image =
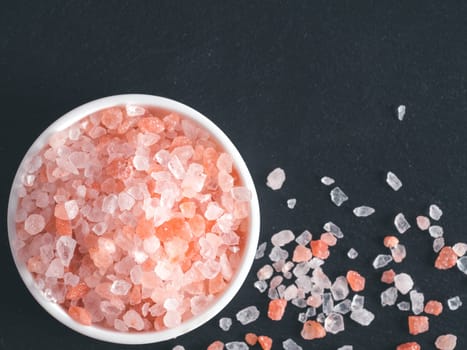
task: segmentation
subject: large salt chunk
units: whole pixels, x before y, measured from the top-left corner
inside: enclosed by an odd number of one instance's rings
[[[398,213],[400,214],[397,214],[394,220],[394,224],[399,233],[403,234],[404,233],[411,227],[410,225],[403,214],[402,213]]]
[[[56,252],[57,256],[60,260],[60,261],[63,266],[68,267],[73,257],[74,252],[77,242],[72,238],[68,236],[60,236],[56,243]]]
[[[367,206],[361,206],[354,208],[353,212],[356,217],[367,217],[371,215],[375,212],[375,209],[371,207]]]
[[[281,188],[286,178],[286,176],[284,170],[280,168],[276,168],[267,176],[267,180],[266,185],[272,189],[273,190],[277,190]]]
[[[373,262],[373,266],[376,270],[377,269],[387,266],[393,260],[392,256],[383,254],[379,254],[375,259]]]
[[[302,350],[304,349],[295,342],[295,341],[290,338],[289,338],[282,342],[283,349],[286,350]]]
[[[191,163],[188,168],[185,177],[182,182],[182,188],[185,189],[191,190],[195,192],[199,192],[203,189],[207,175],[203,173],[204,169],[203,166],[199,164],[195,163]]]
[[[337,301],[345,299],[348,295],[349,294],[349,290],[347,280],[344,276],[339,276],[332,285],[331,287],[331,291],[333,298]]]
[[[395,191],[397,191],[402,187],[402,183],[400,180],[393,172],[389,171],[387,174],[386,181],[389,186]]]
[[[351,311],[351,301],[348,299],[346,299],[341,302],[335,305],[333,311],[342,314],[346,314]]]
[[[62,278],[64,274],[64,267],[60,260],[61,259],[55,259],[51,261],[47,270],[45,273],[45,276],[48,277],[58,278]]]
[[[441,216],[443,215],[443,211],[435,204],[431,204],[429,208],[429,215],[432,219],[437,221],[440,220]]]
[[[331,200],[335,205],[339,207],[340,206],[346,201],[349,199],[347,195],[339,188],[341,187],[335,187],[331,190],[330,194]]]
[[[236,319],[243,325],[245,325],[251,323],[255,321],[259,318],[260,313],[257,307],[255,306],[249,306],[239,311],[236,315]]]
[[[64,207],[68,217],[68,219],[72,220],[75,219],[79,212],[79,208],[78,204],[76,200],[69,200],[64,203]]]
[[[294,240],[295,237],[292,231],[288,230],[283,230],[273,235],[271,239],[272,244],[277,247],[281,247],[289,243]]]
[[[413,289],[410,293],[410,298],[412,306],[412,312],[416,315],[417,315],[423,312],[424,308],[424,297],[423,293],[418,292],[414,290]]]
[[[400,293],[404,295],[406,295],[413,287],[414,283],[410,275],[409,275],[405,273],[401,273],[394,276],[394,280],[395,286]]]
[[[365,309],[359,309],[351,312],[350,318],[361,325],[366,326],[368,326],[373,321],[375,317],[373,313]]]
[[[337,313],[330,313],[326,318],[324,322],[324,327],[327,332],[334,334],[336,334],[344,330],[344,320],[342,315]]]
[[[209,202],[207,206],[207,208],[204,214],[204,215],[206,219],[211,221],[213,220],[217,220],[224,212],[224,210],[215,202]]]
[[[382,306],[390,306],[394,305],[397,299],[398,293],[396,288],[394,287],[389,287],[389,288],[382,292],[380,297]]]

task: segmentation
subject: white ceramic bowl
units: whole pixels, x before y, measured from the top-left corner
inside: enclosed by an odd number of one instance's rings
[[[8,230],[10,245],[16,266],[27,288],[40,305],[50,314],[64,325],[80,333],[93,338],[113,343],[130,344],[141,344],[158,342],[174,338],[193,330],[202,325],[218,314],[233,298],[242,285],[252,265],[257,247],[260,227],[260,216],[258,199],[253,180],[243,159],[238,151],[222,130],[206,117],[197,111],[177,101],[157,96],[138,94],[127,94],[107,97],[92,101],[76,108],[64,115],[48,127],[34,142],[23,159],[16,174],[9,197],[8,214]],[[68,127],[85,117],[97,111],[110,107],[124,104],[132,104],[157,107],[175,112],[187,118],[194,120],[210,132],[219,143],[232,157],[243,183],[252,193],[249,234],[245,243],[244,252],[241,263],[225,290],[202,314],[193,317],[174,328],[157,331],[126,333],[116,331],[96,326],[85,326],[71,319],[61,306],[46,299],[41,291],[35,287],[33,279],[25,264],[16,257],[16,253],[13,248],[16,234],[15,214],[18,202],[17,194],[25,164],[32,157],[46,144],[51,135]]]

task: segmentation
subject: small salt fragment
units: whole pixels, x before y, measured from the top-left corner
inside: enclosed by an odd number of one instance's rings
[[[331,200],[335,205],[339,207],[340,206],[346,201],[349,199],[347,195],[339,188],[341,187],[336,187],[332,189],[330,193]]]
[[[353,311],[362,309],[364,306],[364,296],[362,296],[357,294],[356,293],[352,299],[351,306],[351,310]]]
[[[410,297],[412,308],[412,312],[416,315],[417,315],[423,312],[424,308],[424,297],[423,293],[418,292],[414,290],[413,289],[410,293]]]
[[[308,307],[306,311],[306,314],[307,318],[314,317],[316,314],[316,308],[312,307]]]
[[[438,225],[431,225],[428,230],[431,237],[436,238],[442,237],[444,233],[444,231],[442,227]]]
[[[400,180],[393,172],[389,171],[387,174],[386,181],[389,186],[395,191],[397,191],[402,187],[402,183]]]
[[[425,216],[417,216],[416,218],[416,222],[419,229],[423,231],[427,230],[430,226],[430,219]]]
[[[341,314],[346,314],[351,311],[351,301],[348,299],[346,299],[336,305],[334,307],[333,311],[338,313]]]
[[[307,318],[307,316],[305,312],[300,313],[298,314],[298,318],[297,318],[300,323],[302,323],[306,322]]]
[[[248,350],[249,348],[247,344],[244,342],[235,341],[227,343],[225,345],[226,350]]]
[[[273,190],[279,190],[282,186],[286,178],[286,176],[284,170],[280,168],[276,168],[267,176],[267,180],[266,185],[272,189]]]
[[[447,335],[442,335],[436,338],[435,345],[437,349],[442,350],[454,350],[457,344],[457,338],[455,335],[451,334],[445,334]]]
[[[356,217],[367,217],[371,215],[375,212],[375,209],[371,207],[365,206],[362,206],[354,208],[353,212]]]
[[[394,224],[399,233],[403,234],[404,233],[411,227],[410,225],[403,214],[402,213],[398,213],[400,214],[397,214],[394,220]]]
[[[115,280],[112,284],[109,291],[115,295],[124,296],[122,295],[127,295],[130,290],[132,286],[131,284],[124,280]]]
[[[385,306],[390,306],[394,305],[397,299],[398,295],[397,289],[394,287],[389,287],[389,288],[382,292],[380,296],[381,301],[381,305],[384,307]]]
[[[462,243],[461,242],[454,244],[454,246],[452,248],[455,254],[459,257],[460,257],[466,254],[467,252],[467,243]]]
[[[296,204],[296,199],[294,198],[289,199],[287,201],[287,205],[289,209],[294,209],[294,208]]]
[[[254,287],[261,293],[265,292],[267,290],[268,286],[267,282],[263,280],[259,280],[254,283]]]
[[[397,108],[397,116],[399,121],[403,121],[404,118],[406,113],[406,106],[404,105],[399,105]]]
[[[397,304],[398,309],[401,311],[409,311],[411,307],[410,303],[406,301],[402,301]]]
[[[409,275],[405,273],[401,273],[396,275],[395,274],[394,280],[395,286],[398,291],[402,294],[405,295],[412,289],[414,284],[413,280],[410,275]]]
[[[456,263],[459,270],[465,274],[467,275],[467,256],[463,256],[458,259]]]
[[[352,259],[356,259],[358,257],[358,253],[354,248],[350,248],[348,252],[347,253],[348,258]]]
[[[330,313],[326,318],[324,322],[324,327],[326,331],[332,334],[336,334],[344,330],[344,320],[342,315],[337,313]]]
[[[275,246],[276,247],[273,247],[269,255],[270,260],[274,262],[276,262],[280,260],[285,260],[288,258],[289,254],[287,251],[279,247]]]
[[[330,290],[335,301],[343,300],[347,297],[349,293],[349,289],[347,279],[343,276],[339,276],[332,285]]]
[[[453,311],[459,309],[462,305],[463,304],[459,296],[455,296],[447,300],[448,308]]]
[[[267,247],[267,242],[262,242],[258,247],[255,255],[255,259],[259,259],[263,258]]]
[[[445,246],[445,241],[444,237],[439,237],[433,240],[433,251],[437,253]]]
[[[435,204],[431,204],[429,208],[429,215],[432,219],[437,221],[440,220],[441,216],[443,215],[443,211]]]
[[[295,237],[292,231],[290,230],[283,230],[279,232],[274,234],[271,239],[272,244],[277,247],[281,247],[289,243],[295,239]]]
[[[373,262],[373,266],[376,270],[377,269],[387,266],[393,260],[392,256],[383,254],[379,254],[375,259]]]
[[[227,317],[224,317],[219,319],[219,327],[224,331],[229,331],[232,325],[232,319]]]
[[[260,313],[257,307],[255,306],[249,306],[239,311],[236,315],[236,319],[243,325],[245,325],[253,322],[257,320],[260,315]]]
[[[272,266],[270,265],[264,265],[263,267],[258,270],[257,274],[258,280],[267,280],[271,278],[274,272]]]
[[[332,222],[328,222],[324,224],[323,229],[327,232],[331,232],[337,238],[343,238],[344,236],[339,226],[338,226]]]
[[[319,313],[316,317],[316,321],[320,323],[324,323],[324,322],[326,318],[326,317],[325,313]]]
[[[332,178],[327,176],[323,176],[325,177],[322,177],[320,181],[321,181],[321,183],[327,186],[329,186],[335,183],[335,180]]]
[[[306,245],[312,240],[312,235],[309,231],[305,230],[295,239],[295,241],[297,244],[305,246]]]
[[[405,259],[406,255],[406,249],[404,245],[402,244],[396,244],[395,246],[391,248],[391,254],[393,258],[394,262],[398,263],[402,262]]]
[[[304,349],[300,346],[294,341],[291,339],[289,338],[282,342],[283,349],[286,350],[302,350]]]
[[[351,312],[350,318],[361,325],[366,326],[368,326],[373,321],[375,317],[373,313],[370,311],[362,308]]]

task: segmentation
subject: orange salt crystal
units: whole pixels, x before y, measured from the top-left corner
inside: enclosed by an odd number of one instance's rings
[[[351,270],[349,270],[346,275],[346,278],[352,291],[357,292],[364,290],[365,286],[365,278],[358,273],[358,272]]]
[[[155,133],[157,134],[162,132],[165,128],[164,124],[159,118],[155,117],[145,117],[138,120],[138,127],[144,132]]]
[[[82,282],[79,282],[76,286],[72,287],[69,287],[65,297],[68,300],[78,300],[82,298],[89,290],[89,288],[86,283]]]
[[[324,260],[328,258],[330,254],[328,247],[328,245],[324,242],[320,240],[312,240],[310,244],[312,251],[313,256],[317,257]]]
[[[311,320],[309,320],[304,323],[301,333],[302,338],[307,340],[311,340],[320,338],[324,338],[326,336],[326,332],[324,328],[319,322]]]
[[[397,237],[393,236],[386,236],[384,239],[384,246],[388,248],[392,248],[396,246],[399,242],[399,239]]]
[[[419,344],[415,342],[409,342],[407,343],[401,344],[397,346],[396,350],[421,350],[421,348]]]
[[[154,223],[150,220],[146,220],[144,216],[142,216],[138,221],[135,231],[136,234],[142,239],[144,239],[149,238],[153,236],[155,232],[154,227]]]
[[[247,333],[245,336],[245,341],[248,345],[252,346],[256,345],[258,338],[256,334],[252,333]]]
[[[455,252],[451,247],[446,246],[442,248],[435,262],[435,267],[438,269],[444,270],[449,269],[455,266],[457,262],[458,257]]]
[[[284,299],[274,299],[269,302],[268,313],[268,317],[272,320],[278,321],[281,320],[284,314],[287,305],[287,301]]]
[[[443,306],[441,302],[435,300],[431,300],[426,303],[424,310],[425,313],[437,316],[441,314],[443,310]]]
[[[312,253],[310,249],[302,245],[297,245],[293,253],[293,258],[291,259],[295,262],[304,262],[310,260],[312,257]]]
[[[141,301],[141,285],[134,285],[129,294],[129,299],[130,305],[136,305],[140,303]]]
[[[426,332],[429,330],[429,321],[428,317],[424,316],[409,316],[408,319],[409,333],[413,335],[415,335]]]
[[[91,316],[87,310],[81,307],[75,306],[70,306],[68,310],[68,314],[76,321],[84,325],[90,325],[92,324],[92,320]]]
[[[116,159],[106,166],[104,170],[108,176],[124,180],[128,179],[133,173],[133,167],[130,161],[128,160],[120,159]]]
[[[68,220],[63,220],[57,217],[55,219],[55,227],[57,235],[61,235],[72,236],[72,229],[71,222]]]
[[[188,242],[191,238],[190,228],[183,218],[176,217],[159,226],[156,230],[156,235],[163,243],[175,237],[177,237]]]
[[[337,238],[331,233],[330,232],[326,232],[322,234],[321,233],[320,240],[324,242],[329,246],[335,246],[337,242]]]
[[[382,273],[381,280],[382,282],[388,284],[392,284],[394,281],[395,274],[394,270],[390,269],[391,270],[387,270]]]
[[[207,350],[223,350],[224,348],[224,343],[218,340],[210,344],[207,348]]]
[[[258,337],[258,342],[263,350],[270,350],[272,347],[273,340],[270,337],[261,335],[261,336]]]

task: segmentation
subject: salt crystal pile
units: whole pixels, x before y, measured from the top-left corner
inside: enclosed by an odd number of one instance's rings
[[[362,206],[354,208],[353,212],[356,217],[367,217],[371,215],[375,212],[375,209],[371,207],[365,206]]]
[[[402,187],[402,183],[401,181],[393,172],[389,171],[387,174],[386,181],[389,186],[395,191],[397,191]]]
[[[339,188],[341,187],[336,187],[332,189],[330,193],[331,200],[335,205],[339,207],[340,206],[346,201],[349,199],[347,195]]]
[[[177,326],[186,320],[203,312],[228,285],[241,261],[243,243],[247,232],[251,192],[240,183],[233,160],[206,131],[195,123],[176,114],[135,105],[108,108],[94,113],[65,130],[55,133],[44,147],[26,166],[16,215],[18,244],[16,254],[26,265],[38,286],[47,298],[58,303],[78,322],[112,328],[122,332],[160,330]],[[272,176],[273,187],[280,187],[286,176],[278,170]],[[257,257],[264,255],[266,244],[258,248]]]
[[[267,180],[266,185],[272,189],[273,190],[279,190],[282,186],[285,181],[286,177],[284,170],[280,168],[276,168],[267,176]]]

